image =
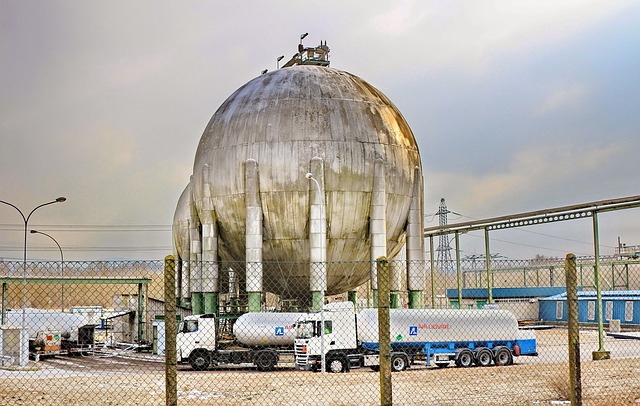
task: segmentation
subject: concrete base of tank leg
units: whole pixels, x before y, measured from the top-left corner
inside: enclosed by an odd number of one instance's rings
[[[594,351],[592,354],[592,360],[596,361],[599,360],[603,360],[610,359],[610,352],[608,351]]]

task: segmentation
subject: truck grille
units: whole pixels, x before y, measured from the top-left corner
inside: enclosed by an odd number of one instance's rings
[[[296,344],[295,347],[295,361],[297,366],[305,367],[308,363],[309,358],[305,350],[303,349],[307,346],[303,344]]]

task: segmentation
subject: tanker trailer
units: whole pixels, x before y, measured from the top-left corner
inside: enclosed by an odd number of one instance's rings
[[[439,367],[446,367],[453,361],[457,367],[486,366],[493,364],[500,366],[512,364],[514,356],[526,355],[537,356],[535,334],[531,331],[519,330],[516,318],[508,311],[496,309],[390,309],[391,371],[401,371],[419,363],[430,366],[432,361]],[[364,309],[356,317],[352,302],[326,304],[320,312],[306,314],[298,320],[295,344],[296,369],[319,371],[324,357],[327,372],[345,372],[352,368],[367,366],[375,370],[379,370],[378,309]]]
[[[282,354],[293,354],[293,347],[295,336],[295,323],[304,313],[265,313],[247,313],[240,316],[233,325],[233,337],[226,339],[217,334],[217,319],[215,315],[209,314],[187,316],[180,324],[177,335],[177,355],[179,363],[189,363],[194,370],[204,370],[211,366],[250,364],[256,366],[258,370],[265,371],[273,370],[277,364]]]

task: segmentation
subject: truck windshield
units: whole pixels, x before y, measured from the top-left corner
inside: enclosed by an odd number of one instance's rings
[[[314,321],[297,322],[297,331],[296,338],[308,338],[320,336],[321,328],[321,321],[316,320]],[[332,320],[324,320],[324,334],[328,334],[332,333]]]
[[[179,329],[178,331],[185,333],[194,332],[198,331],[198,321],[196,320],[185,320],[184,322],[180,323]]]
[[[297,325],[296,334],[296,338],[308,339],[314,336],[314,332],[315,322],[313,321],[306,321],[302,322],[298,322]]]

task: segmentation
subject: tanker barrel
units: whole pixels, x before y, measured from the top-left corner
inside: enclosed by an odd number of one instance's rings
[[[519,328],[517,320],[513,314],[505,310],[488,309],[390,309],[390,335],[393,342],[419,343],[424,342],[440,342],[490,340],[514,340],[518,335]],[[376,343],[378,339],[377,316],[377,309],[363,309],[358,316],[358,336],[363,343],[370,342]]]
[[[296,334],[295,323],[305,313],[284,313],[250,312],[239,317],[234,324],[233,329],[234,336],[239,343],[250,346],[293,346]]]

